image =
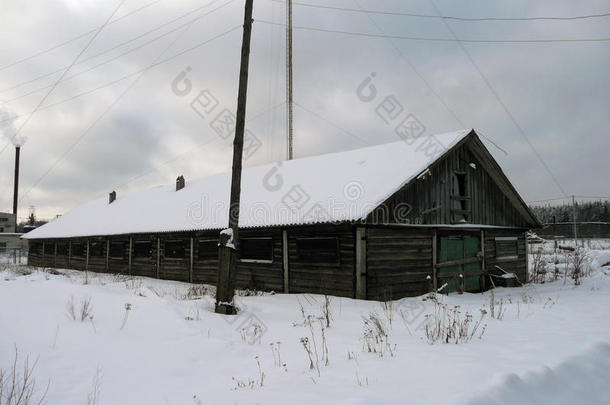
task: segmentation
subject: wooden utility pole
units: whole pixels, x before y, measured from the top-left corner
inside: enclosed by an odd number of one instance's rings
[[[239,247],[238,242],[239,207],[240,201],[243,147],[245,124],[249,60],[252,20],[253,0],[246,0],[244,19],[238,94],[232,172],[229,212],[229,225],[230,233],[225,231],[221,232],[219,247],[219,260],[215,312],[223,314],[235,314],[236,310],[233,304],[234,290],[233,279],[235,274],[236,254]]]
[[[21,146],[16,146],[15,158],[14,181],[14,185],[13,208],[13,214],[15,215],[14,228],[14,232],[17,233],[18,215],[18,198],[19,176],[20,156],[20,152]]]
[[[292,0],[286,0],[286,92],[287,114],[287,148],[288,160],[293,160],[293,77],[292,42]]]
[[[573,229],[574,237],[575,249],[577,249],[577,233],[576,214],[576,209],[575,196],[573,195],[572,194],[573,213]]]

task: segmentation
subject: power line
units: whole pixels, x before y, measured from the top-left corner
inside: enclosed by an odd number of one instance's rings
[[[94,122],[68,149],[52,166],[52,167],[43,174],[27,191],[22,198],[24,198],[58,165],[73,148],[87,133],[106,114],[135,84],[141,76],[139,76],[129,87],[129,88],[120,95]],[[181,154],[177,155],[162,163],[122,183],[115,188],[119,189],[125,185],[128,184],[157,170],[161,167],[168,164],[209,144],[220,138],[219,137],[215,137],[199,145],[195,149],[191,149]],[[261,112],[250,117],[246,122],[250,122],[285,104],[285,102],[281,102],[267,110]]]
[[[132,38],[84,59],[78,62],[75,66],[80,65],[88,61],[96,58],[137,40],[147,35],[199,11],[219,1],[220,0],[214,0],[204,5],[196,8],[153,28]],[[104,64],[109,63],[127,54],[139,49],[168,35],[192,23],[192,21],[189,21],[167,32],[124,53],[103,63],[97,65],[90,69],[83,72],[79,72],[79,74],[89,71]],[[6,92],[60,72],[67,67],[63,67],[54,71],[41,75],[29,80],[18,83],[12,86],[0,90],[0,94]],[[30,94],[32,93],[28,93],[5,101],[1,104],[5,104],[19,98]],[[70,79],[75,76],[69,76],[66,80]],[[201,19],[204,16],[200,16],[195,19]],[[34,91],[40,91],[43,88],[40,88]]]
[[[353,32],[332,30],[310,27],[292,27],[295,29],[300,29],[352,35],[381,38],[398,39],[432,41],[457,42],[486,43],[490,42],[494,43],[512,43],[535,42],[567,42],[610,41],[610,38],[590,39],[564,39],[516,40],[466,40],[460,39],[438,38],[410,37],[391,35],[385,35]],[[111,82],[107,84],[89,91],[82,93],[70,98],[57,103],[46,106],[40,109],[45,109],[68,101],[104,87],[114,84],[119,81],[123,80],[138,73],[138,71]],[[285,24],[272,22],[263,20],[255,20],[258,22],[273,25],[285,26]],[[0,120],[0,122],[12,121],[25,115],[18,115]],[[203,42],[194,47],[186,50],[182,53],[190,52],[194,48],[203,45]],[[167,59],[157,64],[165,63]]]
[[[230,33],[242,27],[241,25],[237,25],[207,40],[185,49],[169,57],[134,72],[130,73],[92,89],[79,93],[54,103],[45,105],[46,106],[40,108],[40,110],[45,110],[62,104],[68,102],[106,87],[113,85],[136,75],[140,73],[151,69],[192,51],[206,44],[225,36]],[[14,120],[28,114],[24,114],[22,115],[17,115],[1,120],[0,123]]]
[[[195,148],[174,156],[158,165],[155,166],[137,175],[118,185],[116,188],[120,189],[124,186],[145,176],[156,171],[161,167],[171,163],[186,155],[187,155],[221,139],[220,137],[214,136],[213,138],[209,139],[202,143],[196,146]],[[252,116],[245,121],[250,122],[282,106],[287,102],[283,101],[266,110]],[[225,146],[231,146],[230,143]]]
[[[91,30],[78,35],[72,38],[61,43],[28,56],[0,67],[0,71],[1,71],[39,56],[57,49],[77,40],[85,37],[97,31],[99,29],[97,28]],[[130,16],[139,12],[163,0],[155,0],[140,7],[126,14],[111,21],[105,25],[110,25],[115,23]]]
[[[455,33],[447,21],[442,20],[443,23],[480,76],[487,87],[511,121],[545,169],[562,194],[567,195],[567,194],[551,170],[528,137],[524,129],[519,124],[490,82],[480,68],[470,53],[464,45],[461,40],[458,39]],[[440,15],[440,11],[436,6],[432,0],[430,2],[436,12]]]
[[[385,15],[413,17],[439,19],[459,21],[469,22],[492,21],[525,21],[548,20],[564,21],[608,17],[610,13],[606,13],[572,16],[550,16],[528,17],[462,17],[442,15],[434,15],[414,13],[397,12],[341,7],[321,5],[299,2],[293,2],[294,5],[311,8],[326,9],[340,11],[345,11],[357,13]],[[270,1],[281,3],[287,3],[283,0],[272,0]]]
[[[131,49],[104,61],[90,67],[85,70],[79,72],[65,78],[60,82],[63,83],[72,79],[83,75],[100,67],[110,63],[138,50],[171,34],[172,34],[189,24],[185,24],[177,27]],[[6,104],[39,92],[53,86],[52,84],[34,89],[15,97],[6,100],[0,104]],[[57,71],[48,74],[29,81],[34,81],[40,78],[56,73]],[[27,84],[29,82],[25,82],[21,84]],[[18,85],[14,87],[20,86]]]
[[[156,171],[161,167],[169,164],[175,161],[184,156],[194,152],[212,143],[221,139],[220,137],[215,136],[198,145],[195,148],[174,156],[160,164],[157,165],[137,175],[118,185],[115,189],[120,189],[126,185],[131,183],[147,175]],[[283,102],[277,104],[266,110],[259,113],[253,115],[245,121],[250,122],[255,120],[260,117],[265,115],[284,105],[286,101],[281,101]],[[30,192],[33,187],[32,186],[28,192]],[[231,144],[227,144],[226,146],[231,146]]]
[[[214,9],[172,29],[135,47],[98,64],[92,66],[87,69],[65,78],[61,81],[62,83],[82,75],[121,58],[163,38],[183,28],[191,25],[195,22],[204,17],[226,6],[235,0],[232,0]],[[3,102],[0,104],[6,104],[16,100],[30,95],[51,87],[51,85],[32,90]],[[196,10],[210,6],[220,0],[213,0],[213,1]],[[91,58],[79,62],[79,64],[91,59]],[[56,73],[56,71],[44,76],[44,77]],[[101,55],[99,54],[93,57]]]
[[[531,204],[536,203],[553,201],[564,200],[572,198],[570,196],[566,196],[564,197],[560,197],[547,199],[539,200],[528,201],[527,204]]]
[[[328,29],[319,27],[303,26],[293,26],[293,29],[319,32],[340,34],[354,36],[376,38],[385,38],[405,40],[435,42],[454,42],[477,43],[550,43],[595,42],[609,42],[610,38],[561,38],[539,39],[467,39],[445,38],[394,35],[378,34],[339,30]],[[280,25],[285,26],[285,24],[259,19],[255,21],[271,25]]]
[[[353,138],[358,140],[366,145],[371,145],[371,143],[365,139],[348,131],[331,121],[319,114],[307,108],[295,101],[293,101],[294,105],[311,114],[321,120],[329,124],[343,132]]]
[[[156,171],[161,167],[171,163],[186,155],[187,155],[221,139],[219,136],[215,136],[211,139],[209,139],[196,147],[195,149],[191,149],[183,153],[176,155],[160,164],[153,167],[152,168],[141,173],[116,186],[116,189],[120,189],[128,184],[129,184]],[[231,144],[227,144],[226,146],[231,146]]]
[[[571,199],[572,196],[566,196],[564,197],[560,197],[545,199],[529,201],[528,200],[527,204],[531,204],[535,203],[546,202],[562,200],[567,200]],[[575,198],[586,199],[610,200],[610,196],[588,196],[574,195]]]
[[[62,154],[33,184],[25,193],[22,198],[27,197],[33,188],[35,188],[49,173],[57,167],[81,140],[88,135],[95,125],[104,118],[107,113],[125,96],[125,94],[131,90],[147,70],[142,70],[132,83],[110,104],[98,118],[94,120],[91,124]],[[183,36],[190,27],[189,25],[185,30],[178,35],[154,60],[153,65]],[[234,0],[230,0],[229,2],[235,1]],[[194,19],[192,23],[194,23]]]
[[[30,191],[36,187],[47,175],[55,169],[75,147],[79,144],[82,139],[87,136],[90,132],[114,107],[137,83],[146,72],[145,70],[139,74],[121,94],[92,122],[87,128],[62,154],[31,186],[22,197],[23,198],[27,197]],[[185,30],[175,37],[173,41],[154,59],[153,63],[159,60],[188,30],[191,25],[188,25]],[[194,19],[191,24],[195,21]]]
[[[576,198],[593,199],[603,199],[610,200],[610,197],[608,196],[578,196],[577,194]]]
[[[69,66],[65,70],[59,78],[42,98],[34,110],[29,113],[24,121],[20,126],[12,137],[11,141],[17,137],[30,120],[34,114],[38,111],[44,102],[69,71],[74,65],[80,57],[89,47],[99,34],[112,18],[124,3],[127,0],[120,0],[117,6],[106,20],[98,29],[95,33],[89,40],[85,46],[77,55]],[[8,144],[0,151],[0,155],[8,145]]]
[[[406,57],[398,46],[397,47],[392,39],[387,39],[392,48],[396,51],[400,58],[406,61],[416,75],[424,84],[440,103],[450,114],[459,125],[462,128],[467,128],[468,126],[464,124],[457,114],[447,103],[428,81],[419,71],[413,63]],[[480,131],[477,131],[478,134],[489,142],[499,150],[506,155],[509,153],[501,147],[489,137]],[[370,22],[374,25],[377,30],[383,34],[385,34],[384,30],[375,20],[371,14],[367,15]],[[361,8],[360,4],[358,0],[354,0],[357,6]]]

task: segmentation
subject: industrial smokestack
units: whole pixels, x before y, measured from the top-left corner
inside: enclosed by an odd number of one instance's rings
[[[14,181],[14,186],[13,209],[13,213],[15,216],[15,232],[17,232],[17,227],[18,217],[17,213],[18,207],[18,194],[19,178],[20,152],[21,146],[16,146],[15,162]]]

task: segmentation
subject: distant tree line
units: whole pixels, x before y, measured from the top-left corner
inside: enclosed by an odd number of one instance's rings
[[[610,222],[610,201],[595,201],[591,202],[576,202],[576,222]],[[572,204],[565,204],[553,206],[549,205],[541,206],[530,206],[531,210],[542,223],[554,223],[554,217],[557,223],[573,221],[573,208]]]

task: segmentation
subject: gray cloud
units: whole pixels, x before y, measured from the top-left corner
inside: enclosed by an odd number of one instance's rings
[[[41,216],[50,217],[117,188],[119,193],[173,181],[179,173],[191,180],[230,169],[231,145],[211,131],[209,119],[194,114],[189,105],[197,90],[210,89],[223,107],[235,110],[239,61],[240,29],[213,42],[146,72],[128,93],[36,187],[31,187],[131,83],[133,77],[85,96],[36,113],[22,134],[30,139],[23,149],[21,217],[32,204]],[[349,149],[396,140],[394,133],[376,117],[373,106],[361,102],[356,96],[356,87],[370,72],[376,72],[375,84],[383,96],[392,94],[433,133],[457,129],[461,127],[410,67],[411,63],[467,127],[478,128],[510,153],[507,157],[487,142],[487,146],[528,201],[559,196],[559,191],[456,43],[421,42],[370,38],[297,30],[294,36],[295,100],[306,109],[295,106],[296,157]],[[568,193],[583,194],[607,194],[606,181],[601,173],[608,172],[608,129],[610,125],[610,51],[607,43],[554,44],[466,44],[467,49]],[[266,0],[255,0],[255,10],[248,107],[248,127],[263,141],[263,148],[245,165],[250,166],[284,158],[284,109],[272,107],[284,102],[284,30],[255,20],[284,21],[283,5]],[[1,67],[98,26],[115,6],[104,1],[2,2]],[[356,14],[295,6],[295,24],[374,33],[380,28],[386,33],[449,38],[447,28],[438,20]],[[608,19],[561,22],[515,22],[449,23],[460,38],[577,38],[610,36]],[[511,16],[572,15],[607,11],[607,2],[576,3],[569,1],[519,2],[510,3],[477,1],[466,4],[443,1],[434,2],[443,13],[464,16]],[[48,105],[147,67],[176,37],[179,31],[58,86],[47,101]],[[83,57],[94,55],[210,1],[205,0],[162,1],[105,28]],[[86,37],[0,72],[0,90],[68,65],[86,42]],[[166,54],[172,55],[242,23],[242,1],[236,1],[193,24]],[[431,2],[370,1],[337,2],[340,6],[434,14]],[[0,210],[11,209],[13,155],[11,146],[0,157]],[[185,19],[100,57],[74,67],[70,74],[81,72],[182,23]],[[186,66],[191,66],[192,94],[180,98],[171,91],[171,82]],[[44,90],[2,106],[19,115],[29,113],[45,94]],[[58,74],[0,94],[0,103],[58,80]],[[126,2],[120,16],[149,2],[143,0]]]

